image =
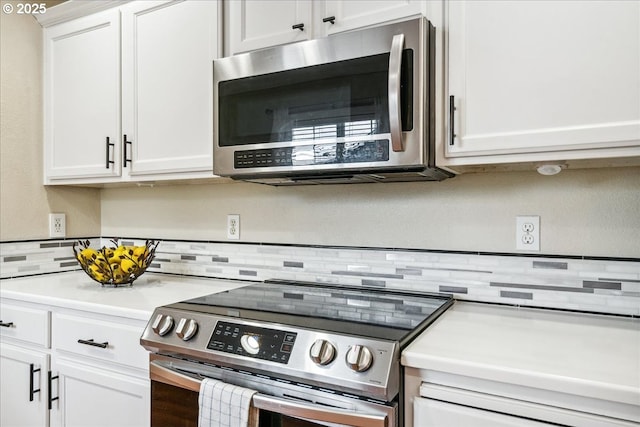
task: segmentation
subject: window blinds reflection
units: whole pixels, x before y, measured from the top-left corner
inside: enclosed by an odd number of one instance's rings
[[[370,120],[364,120],[342,123],[340,125],[334,124],[330,125],[308,126],[300,127],[292,129],[292,138],[294,141],[299,140],[312,140],[326,138],[334,138],[340,136],[344,136],[348,137],[352,136],[371,135],[377,134],[378,130],[378,120],[372,119]]]

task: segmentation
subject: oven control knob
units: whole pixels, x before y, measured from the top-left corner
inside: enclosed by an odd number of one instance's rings
[[[174,325],[174,321],[171,316],[167,315],[158,314],[154,320],[152,327],[153,331],[160,336],[164,336],[170,332]]]
[[[326,340],[322,339],[317,339],[312,345],[309,352],[310,356],[314,363],[318,365],[323,366],[330,364],[335,358],[336,354],[336,350],[333,344]]]
[[[240,342],[243,349],[251,355],[255,355],[259,353],[260,349],[260,344],[259,337],[255,335],[250,334],[246,334],[241,337]]]
[[[190,340],[196,333],[198,329],[198,325],[195,320],[189,319],[181,318],[177,326],[176,331],[176,335],[184,341]]]
[[[373,354],[367,347],[359,345],[353,345],[348,351],[346,355],[346,362],[349,368],[357,372],[362,372],[366,371],[371,367],[373,360]]]

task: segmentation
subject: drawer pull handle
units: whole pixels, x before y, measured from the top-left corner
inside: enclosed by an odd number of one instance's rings
[[[34,390],[34,374],[41,371],[40,367],[39,369],[34,369],[34,364],[30,364],[30,379],[29,383],[30,383],[29,389],[30,395],[29,401],[31,402],[34,400],[34,396],[35,394],[40,392],[40,388]]]
[[[53,380],[59,379],[59,375],[53,376],[52,375],[52,371],[48,371],[48,397],[49,395],[48,402],[48,410],[52,410],[53,403],[54,401],[59,399],[59,396],[53,397],[53,391],[52,386]]]
[[[304,31],[304,23],[302,23],[298,24],[292,25],[292,29],[299,29],[300,31]]]
[[[330,16],[322,19],[323,24],[324,23],[329,22],[332,24],[335,24],[335,20],[336,20],[335,16]]]
[[[101,348],[107,348],[108,344],[108,342],[99,343],[94,341],[93,339],[86,340],[80,339],[79,338],[77,342],[80,344],[88,345]]]
[[[13,327],[14,325],[14,323],[12,322],[2,322],[0,319],[0,326],[3,327]]]

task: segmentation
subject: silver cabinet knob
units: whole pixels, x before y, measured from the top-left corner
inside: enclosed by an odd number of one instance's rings
[[[346,355],[346,363],[349,368],[356,372],[363,372],[368,370],[371,366],[373,362],[373,354],[367,347],[359,345],[353,345],[349,350]]]
[[[174,325],[174,321],[172,317],[168,315],[158,314],[154,320],[152,327],[153,331],[160,336],[163,336],[170,332]]]
[[[188,341],[196,334],[198,329],[198,325],[195,320],[191,319],[181,318],[176,329],[176,335],[184,341]]]
[[[335,346],[328,341],[323,339],[317,339],[312,345],[309,352],[310,357],[316,365],[324,366],[330,364],[334,360],[336,355],[336,351]]]

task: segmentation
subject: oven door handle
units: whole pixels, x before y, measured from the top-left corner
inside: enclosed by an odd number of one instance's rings
[[[347,425],[357,427],[388,427],[388,421],[387,416],[383,414],[364,414],[333,407],[326,407],[318,405],[303,403],[257,393],[253,398],[252,402],[254,407],[265,410],[288,416],[306,419],[313,421],[334,423]]]
[[[358,427],[388,427],[390,423],[386,414],[370,414],[360,413],[333,407],[328,407],[289,400],[263,394],[257,393],[253,396],[252,405],[256,408],[271,411],[282,415],[307,419],[313,421],[343,424]],[[201,381],[157,364],[150,361],[150,379],[199,393]]]
[[[388,88],[389,118],[392,151],[396,152],[400,152],[404,151],[404,142],[402,136],[401,107],[401,76],[402,54],[404,43],[404,34],[396,34],[393,36],[389,59]]]

